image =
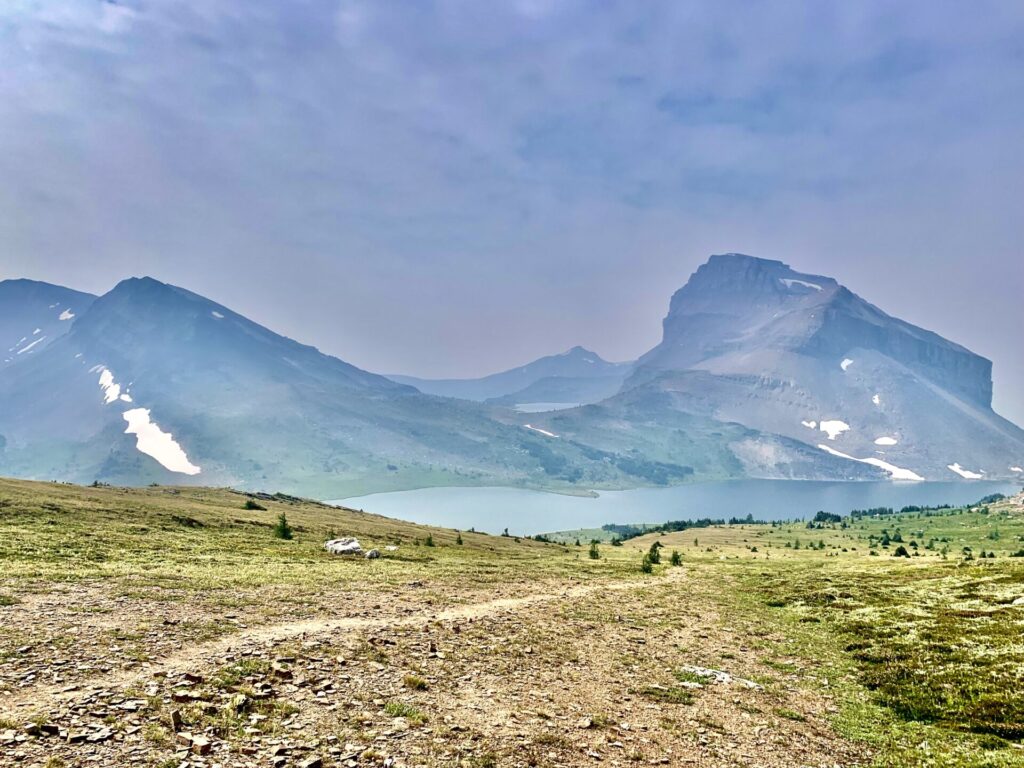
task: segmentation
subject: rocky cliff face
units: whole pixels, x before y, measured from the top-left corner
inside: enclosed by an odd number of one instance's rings
[[[674,406],[804,442],[876,466],[892,476],[949,479],[965,476],[949,466],[972,466],[969,475],[1018,478],[1024,433],[991,411],[992,367],[988,360],[929,331],[894,318],[828,277],[797,272],[784,263],[737,254],[713,255],[672,298],[661,343],[641,358],[627,387],[652,387],[674,392]],[[895,466],[906,471],[896,472],[882,465]]]
[[[784,263],[737,254],[712,256],[672,298],[663,326],[663,342],[640,359],[640,367],[668,370],[684,369],[726,354],[774,349],[793,352],[823,360],[832,360],[854,349],[868,349],[886,355],[975,404],[989,408],[992,395],[992,362],[931,332],[892,317],[826,276],[798,273]]]

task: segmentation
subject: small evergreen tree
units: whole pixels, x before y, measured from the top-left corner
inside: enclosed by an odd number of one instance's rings
[[[660,550],[663,546],[659,541],[655,541],[651,546],[649,550],[648,556],[652,564],[660,564]]]
[[[651,562],[649,554],[644,554],[641,564],[641,569],[642,573],[649,574],[653,572],[653,563]]]
[[[434,547],[435,545],[432,536],[432,534],[428,534],[424,542],[425,546],[430,547]]]
[[[293,537],[293,530],[287,521],[285,512],[282,511],[278,518],[277,522],[273,529],[273,533],[276,538],[287,540],[291,540]]]
[[[459,545],[463,545],[463,540],[461,535],[461,531],[457,535],[456,544]]]
[[[682,563],[682,556],[677,550],[673,550],[670,557],[670,562],[672,566],[680,566]]]
[[[589,558],[595,560],[600,559],[600,553],[598,545],[596,541],[591,543],[589,551]]]

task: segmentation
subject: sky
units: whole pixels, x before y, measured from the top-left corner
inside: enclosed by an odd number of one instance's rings
[[[373,371],[431,376],[478,376],[581,344],[612,360],[632,359],[657,343],[670,296],[711,253],[742,252],[785,261],[800,271],[830,275],[890,313],[929,328],[993,360],[997,410],[1024,424],[1024,3],[1006,2],[763,2],[475,0],[384,2],[377,0],[5,0],[0,5],[0,278],[28,276],[101,294],[127,276],[149,275],[202,293],[282,333]]]

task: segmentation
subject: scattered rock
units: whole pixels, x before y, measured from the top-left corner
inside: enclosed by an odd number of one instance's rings
[[[211,743],[209,739],[202,735],[194,735],[191,740],[191,751],[195,754],[202,756],[208,754],[211,750]]]

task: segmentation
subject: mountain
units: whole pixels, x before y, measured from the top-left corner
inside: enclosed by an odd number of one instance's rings
[[[70,329],[72,320],[78,315],[86,311],[95,299],[93,295],[46,283],[23,279],[0,281],[0,369],[23,361],[38,353]]]
[[[66,331],[29,358],[0,372],[0,474],[33,478],[137,484],[151,482],[192,482],[248,488],[267,487],[325,497],[339,497],[369,491],[437,485],[490,484],[566,488],[577,482],[595,485],[637,485],[652,471],[644,462],[615,463],[615,453],[595,453],[563,441],[555,442],[522,424],[509,424],[492,418],[492,409],[482,404],[434,397],[368,372],[275,333],[204,297],[148,278],[125,280],[74,317]]]
[[[604,360],[597,354],[579,345],[561,354],[544,357],[522,366],[477,379],[426,379],[397,375],[390,376],[394,381],[413,386],[427,394],[478,401],[488,401],[508,405],[545,403],[562,404],[575,404],[595,402],[615,394],[632,368],[632,363],[612,363]]]
[[[798,444],[846,462],[851,480],[869,475],[899,479],[1020,478],[1024,459],[1024,431],[992,411],[991,362],[931,332],[892,317],[828,277],[797,272],[784,263],[738,254],[712,256],[671,299],[661,343],[639,358],[621,393],[591,409],[549,416],[538,421],[584,442],[618,423],[617,433],[627,442],[640,430],[649,439],[680,414],[739,424],[780,440],[772,447],[747,440],[729,444],[747,476],[786,476],[794,465],[789,456],[776,455],[781,446]]]
[[[581,347],[476,381],[413,382],[442,396],[369,372],[278,334],[201,295],[148,278],[127,279],[99,298],[47,284],[18,281],[0,282],[0,329],[10,349],[0,369],[0,475],[116,484],[181,483],[274,489],[324,498],[437,485],[504,485],[571,491],[750,477],[825,480],[1023,478],[1024,432],[991,410],[992,363],[951,341],[888,315],[828,277],[797,272],[781,262],[730,253],[711,257],[671,299],[661,342],[632,364],[609,363]],[[527,405],[584,403],[527,415]]]

